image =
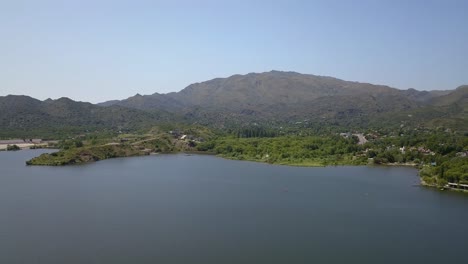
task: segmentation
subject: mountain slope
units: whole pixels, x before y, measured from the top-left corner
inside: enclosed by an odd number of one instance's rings
[[[403,112],[405,116],[412,113],[425,113],[417,115],[425,118],[414,118],[411,122],[419,125],[428,121],[432,117],[458,118],[444,106],[444,102],[453,107],[452,101],[460,95],[449,91],[418,91],[414,89],[400,90],[386,86],[346,81],[330,77],[312,75],[289,72],[272,71],[263,73],[251,73],[244,75],[236,75],[226,78],[219,78],[190,85],[179,92],[166,94],[156,94],[145,96],[137,95],[121,101],[104,103],[104,105],[113,104],[148,111],[157,109],[179,114],[185,116],[187,121],[198,122],[223,126],[227,124],[241,125],[246,123],[269,122],[284,123],[301,121],[305,119],[320,124],[334,124],[340,126],[358,125],[362,127]],[[391,118],[384,123],[393,123],[396,127],[400,122]],[[453,114],[446,115],[446,110]],[[467,103],[462,101],[462,105]]]
[[[255,115],[260,118],[265,117],[283,115],[284,113],[296,115],[304,113],[311,114],[317,113],[317,105],[327,104],[329,110],[334,112],[345,111],[359,107],[358,111],[387,111],[391,109],[404,109],[418,106],[418,104],[409,99],[399,90],[385,86],[339,80],[335,78],[287,72],[272,71],[264,73],[252,73],[245,75],[236,75],[226,78],[219,78],[204,82],[190,85],[178,93],[156,94],[148,96],[136,96],[114,103],[118,105],[145,110],[156,109],[161,109],[173,112],[179,111],[186,113],[198,108],[208,109],[223,112],[227,111],[243,115]]]
[[[245,75],[236,75],[193,84],[179,92],[166,94],[136,95],[125,100],[106,102],[96,105],[64,99],[40,101],[26,96],[12,96],[0,97],[0,137],[28,135],[44,135],[48,133],[80,133],[84,131],[121,130],[131,130],[148,127],[162,121],[182,121],[213,126],[221,128],[258,125],[276,127],[290,124],[301,125],[321,129],[330,127],[353,128],[386,127],[398,128],[402,126],[419,127],[446,127],[468,132],[468,125],[466,121],[468,105],[468,86],[462,86],[452,91],[432,91],[400,90],[386,86],[340,80],[335,78],[287,72],[272,71],[264,73],[252,73]]]
[[[438,106],[447,106],[455,104],[467,106],[468,104],[468,85],[463,85],[451,92],[438,97],[433,98],[430,102],[432,104]]]
[[[401,93],[407,98],[411,100],[422,102],[428,102],[432,99],[441,96],[446,95],[452,92],[451,90],[442,90],[444,91],[439,90],[425,91],[419,91],[411,88],[407,90],[402,90]]]
[[[100,106],[107,106],[116,105],[131,108],[149,111],[151,110],[168,111],[175,112],[185,107],[182,103],[170,97],[163,94],[155,93],[151,95],[147,95],[141,96],[143,95],[138,94],[125,100],[114,100],[101,103],[97,104]]]
[[[230,109],[234,109],[255,106],[283,104],[288,105],[306,103],[322,97],[343,96],[348,96],[362,94],[377,96],[385,93],[397,95],[399,90],[384,86],[353,82],[349,82],[330,77],[317,76],[301,74],[293,72],[283,72],[273,71],[264,73],[252,73],[245,75],[236,75],[226,78],[220,78],[201,83],[193,84],[184,89],[178,93],[167,94],[174,99],[188,105],[225,107]]]
[[[67,98],[62,98],[55,100],[50,100],[42,101],[26,96],[20,96],[8,95],[10,96],[0,97],[0,136],[6,137],[9,136],[39,136],[52,135],[56,133],[79,133],[87,131],[104,130],[120,130],[135,129],[148,126],[155,123],[168,118],[164,115],[151,114],[143,111],[116,106],[104,107],[97,106],[90,103],[76,102]]]
[[[441,118],[433,118],[427,122],[432,126],[440,126],[452,128],[458,130],[468,132],[468,85],[464,85],[459,87],[455,90],[448,94],[438,97],[434,98],[429,102],[437,109],[444,114]]]

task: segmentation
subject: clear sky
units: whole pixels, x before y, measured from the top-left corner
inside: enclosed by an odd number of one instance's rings
[[[113,99],[123,99],[138,93],[143,94],[162,93],[180,90],[192,83],[235,74],[280,70],[331,76],[347,80],[386,84],[400,89],[415,88],[420,90],[453,89],[462,84],[468,84],[468,0],[411,0],[271,1],[205,1],[201,0],[185,1],[120,1],[78,0],[72,1],[0,0],[0,95],[25,94],[39,99],[69,97],[76,100],[98,102]]]

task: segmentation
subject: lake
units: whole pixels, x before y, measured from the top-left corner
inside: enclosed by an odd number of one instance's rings
[[[233,161],[205,155],[161,155],[107,160],[85,165],[62,167],[27,167],[24,162],[46,150],[26,150],[15,152],[0,152],[0,263],[114,263],[361,263],[466,263],[468,243],[468,195],[420,187],[416,169],[397,167],[342,167],[308,168],[280,166],[249,162]]]

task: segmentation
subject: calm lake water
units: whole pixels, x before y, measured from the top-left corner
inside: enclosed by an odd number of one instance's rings
[[[456,193],[438,191],[416,186],[419,182],[416,170],[410,168],[386,167],[345,167],[305,168],[278,166],[248,162],[232,161],[210,156],[163,155],[108,160],[86,165],[63,167],[26,167],[24,161],[45,151],[32,151],[0,152],[0,263],[114,263],[377,263],[467,263],[468,233],[468,196]]]

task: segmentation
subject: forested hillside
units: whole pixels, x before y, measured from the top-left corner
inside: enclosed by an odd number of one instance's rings
[[[97,106],[90,103],[76,102],[67,98],[61,98],[57,100],[52,100],[40,101],[27,96],[11,96],[0,97],[0,137],[9,138],[20,138],[24,137],[31,138],[38,137],[55,138],[60,135],[71,135],[80,133],[102,131],[127,131],[148,128],[157,123],[172,120],[169,114],[161,112],[157,113],[148,113],[143,111],[116,106],[102,107]]]
[[[236,75],[193,84],[176,93],[145,95],[137,95],[121,101],[115,100],[96,105],[83,102],[76,102],[67,98],[41,101],[27,96],[0,96],[0,138],[21,137],[57,137],[57,135],[72,135],[78,133],[108,131],[132,131],[149,128],[165,123],[199,124],[223,130],[254,129],[258,128],[279,133],[289,130],[306,130],[321,133],[343,130],[419,128],[440,129],[449,129],[453,131],[468,132],[468,86],[463,86],[451,91],[434,91],[400,90],[386,86],[340,80],[335,78],[287,72],[272,71],[263,73],[252,73],[245,75]]]

